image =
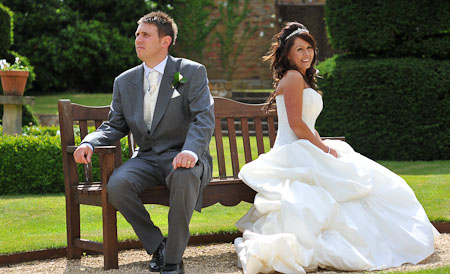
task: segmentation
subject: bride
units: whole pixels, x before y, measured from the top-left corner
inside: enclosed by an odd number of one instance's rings
[[[434,253],[434,238],[439,234],[429,221],[425,212],[412,190],[402,178],[380,165],[354,151],[347,143],[336,140],[322,140],[315,128],[315,122],[322,109],[322,96],[315,88],[315,40],[301,23],[290,22],[275,36],[271,49],[264,59],[270,62],[276,89],[269,99],[269,107],[276,105],[278,116],[278,135],[273,149],[243,167],[239,175],[242,180],[257,192],[253,207],[236,225],[243,233],[243,237],[235,239],[235,246],[240,265],[246,274],[278,272],[285,273],[303,273],[321,268],[328,268],[348,271],[363,270],[377,270],[399,266],[405,263],[418,263]]]

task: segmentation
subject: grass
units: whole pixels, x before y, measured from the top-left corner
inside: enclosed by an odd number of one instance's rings
[[[35,95],[35,103],[31,106],[34,113],[43,114],[57,114],[57,104],[59,99],[70,99],[74,103],[85,105],[96,106],[103,106],[111,104],[112,94],[110,93],[98,93],[94,94],[82,93],[59,93],[51,95]]]
[[[2,229],[0,229],[0,254],[8,254],[26,251],[66,246],[65,209],[65,199],[63,194],[56,195],[30,195],[0,196],[0,222]],[[431,221],[450,221],[450,190],[449,186],[450,178],[450,161],[418,162],[400,162],[384,161],[380,163],[402,176],[414,190],[418,199],[424,207]],[[190,226],[192,235],[236,231],[234,224],[252,206],[246,202],[234,207],[227,207],[216,205],[203,209],[201,214],[195,212]],[[101,208],[81,205],[82,238],[100,241],[102,232],[101,223]],[[167,234],[167,207],[154,205],[146,205],[155,223],[160,226],[164,234]],[[121,214],[118,214],[118,234],[119,240],[132,239],[137,239],[131,227],[124,219]]]
[[[35,95],[35,100],[34,105],[31,106],[34,113],[41,114],[57,114],[57,104],[59,99],[70,99],[74,103],[85,105],[94,106],[103,106],[111,104],[112,94],[110,93],[97,93],[93,94],[83,93],[72,93],[66,92],[64,93],[59,93],[48,95]],[[274,90],[268,89],[260,89],[256,90],[235,90],[242,92],[271,92]]]
[[[33,250],[62,247],[66,246],[65,205],[65,198],[63,194],[56,195],[32,195],[0,196],[0,222],[3,226],[0,230],[0,254],[8,254]],[[203,209],[201,213],[195,212],[190,225],[192,235],[208,234],[215,232],[232,232],[236,231],[234,223],[252,206],[246,202],[234,207],[227,207],[216,205]],[[99,207],[81,206],[81,237],[101,242],[102,222],[101,210]],[[167,235],[168,228],[167,219],[168,207],[156,205],[145,205],[151,215],[153,222],[162,229],[163,234]],[[132,228],[119,212],[118,215],[118,234],[119,240],[138,239]]]
[[[403,271],[405,272],[397,271],[390,272],[388,271],[379,272],[375,272],[373,273],[378,273],[383,274],[381,273],[398,274],[441,274],[446,274],[450,273],[450,266],[443,266],[445,267],[441,267],[432,269],[427,269],[412,271]],[[370,272],[364,272],[367,273],[372,273]]]

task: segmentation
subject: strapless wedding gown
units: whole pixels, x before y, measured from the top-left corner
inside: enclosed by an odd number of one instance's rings
[[[375,162],[357,153],[345,142],[334,140],[323,141],[338,152],[338,159],[326,153],[305,139],[298,139],[289,126],[285,106],[283,95],[276,96],[278,119],[278,135],[273,149],[243,167],[239,175],[242,180],[258,193],[251,209],[236,225],[243,233],[243,237],[235,239],[235,246],[239,259],[239,263],[246,274],[278,272],[285,273],[303,273],[321,268],[331,268],[350,271],[355,270],[376,270],[399,266],[405,263],[419,263],[434,252],[434,238],[439,234],[429,221],[425,212],[412,190],[402,178]],[[313,133],[316,120],[322,109],[322,98],[314,89],[308,88],[303,91],[303,119]]]

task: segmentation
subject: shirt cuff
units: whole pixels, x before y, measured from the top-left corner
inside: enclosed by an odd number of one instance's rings
[[[183,150],[182,153],[186,153],[190,154],[195,158],[195,162],[199,161],[198,160],[198,157],[196,153],[192,151],[188,150]]]
[[[82,145],[81,143],[79,147],[85,146],[89,147],[93,152],[94,150],[93,146],[89,143],[82,143]]]

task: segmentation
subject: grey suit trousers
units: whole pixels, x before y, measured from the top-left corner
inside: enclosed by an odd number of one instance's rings
[[[180,151],[174,151],[166,152],[158,155],[151,151],[141,153],[136,157],[131,159],[114,171],[107,185],[108,198],[111,203],[125,218],[132,226],[148,254],[152,254],[164,238],[160,230],[152,221],[139,196],[142,191],[159,184],[166,184],[170,191],[170,207],[168,217],[169,229],[166,246],[166,263],[180,263],[190,236],[189,225],[200,190],[203,167],[199,160],[193,168],[188,169],[184,168],[173,169],[172,164],[173,159]]]

